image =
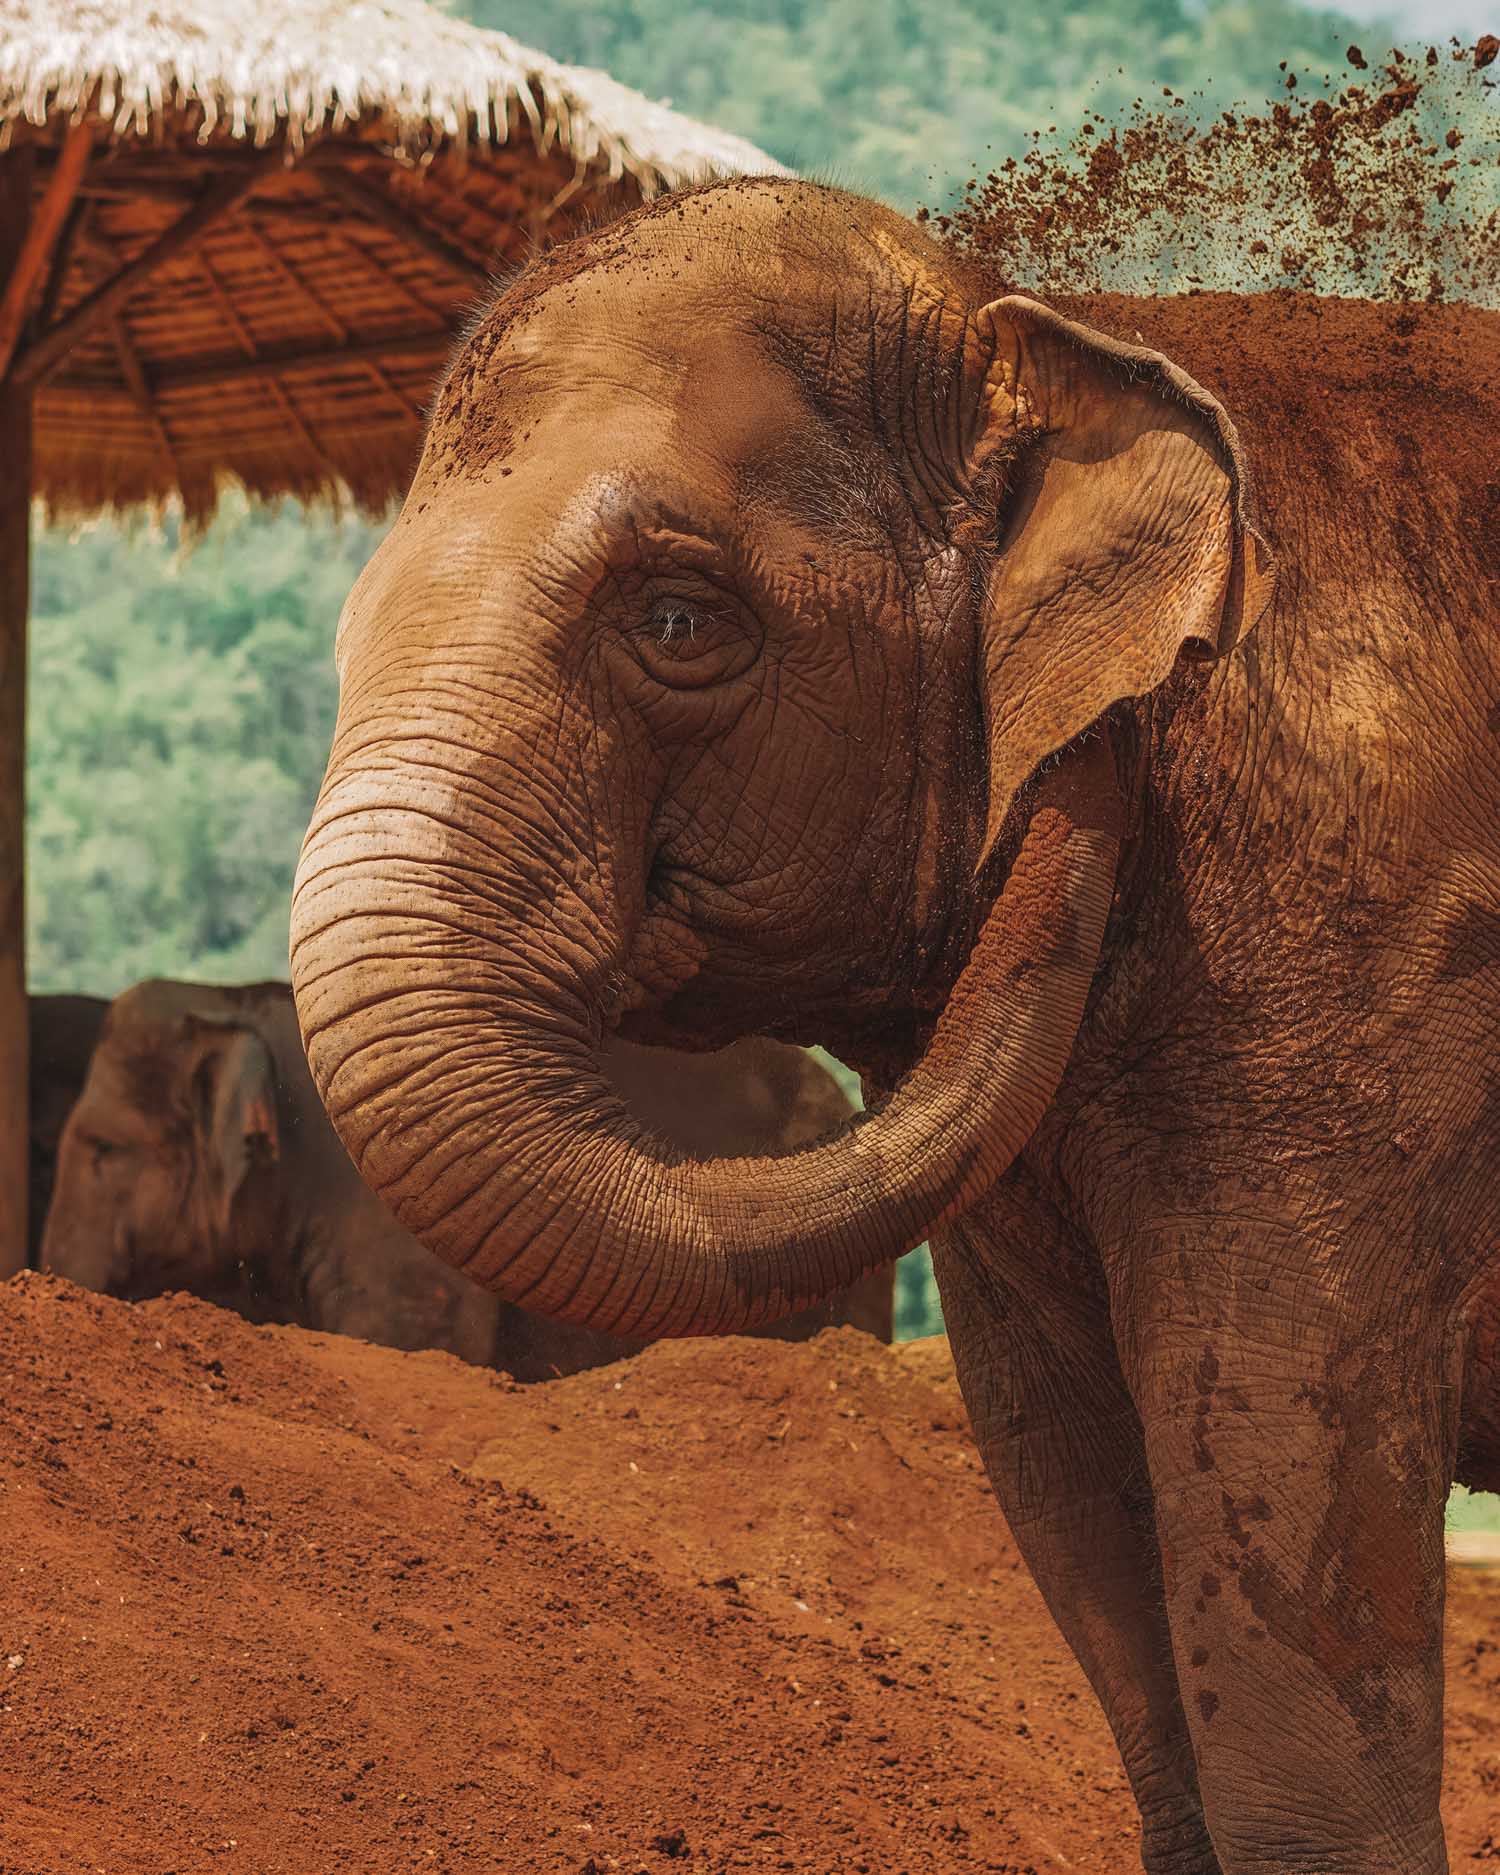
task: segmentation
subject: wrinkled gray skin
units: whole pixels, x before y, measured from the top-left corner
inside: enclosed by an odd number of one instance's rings
[[[395,1222],[358,1176],[329,1124],[308,1075],[288,987],[274,983],[228,989],[149,981],[107,1005],[85,998],[54,998],[33,1012],[34,1081],[47,1098],[36,1119],[58,1142],[54,1189],[41,1244],[41,1266],[93,1290],[133,1299],[182,1289],[259,1321],[287,1322],[405,1349],[438,1348],[529,1380],[601,1364],[645,1344],[546,1320],[485,1293],[436,1259]],[[630,1099],[654,1115],[662,1131],[696,1152],[795,1146],[841,1124],[851,1107],[830,1076],[804,1052],[754,1040],[714,1056],[688,1057],[620,1044],[613,1065]],[[888,1266],[842,1297],[776,1325],[775,1334],[796,1338],[841,1321],[890,1340],[893,1273]]]

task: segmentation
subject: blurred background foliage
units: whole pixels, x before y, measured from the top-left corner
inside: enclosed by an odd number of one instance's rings
[[[572,63],[601,66],[621,81],[748,138],[793,167],[910,207],[941,202],[994,157],[1021,153],[1031,132],[1074,128],[1088,109],[1110,115],[1164,90],[1200,96],[1211,112],[1248,97],[1264,101],[1285,84],[1279,63],[1322,71],[1340,65],[1348,42],[1398,30],[1395,20],[1366,21],[1288,0],[605,0],[468,0],[458,11]]]
[[[298,848],[326,758],[336,696],[330,645],[342,600],[381,531],[368,523],[305,514],[294,505],[256,514],[234,498],[189,553],[171,516],[154,526],[42,533],[36,558],[29,769],[30,965],[34,989],[112,993],[150,973],[228,982],[286,976],[287,901]],[[1025,149],[1030,133],[1173,91],[1214,109],[1283,92],[1282,60],[1318,73],[1339,69],[1351,38],[1375,50],[1391,41],[1394,23],[1273,0],[677,0],[467,0],[470,16],[570,62],[603,66],[621,81],[749,137],[788,163],[886,197],[901,208],[946,203],[971,175]],[[924,1253],[902,1266],[898,1328],[905,1337],[942,1326]]]
[[[107,995],[152,973],[233,981],[285,976],[291,871],[329,749],[337,692],[330,637],[345,595],[382,531],[368,523],[327,524],[294,508],[254,517],[232,496],[206,537],[185,554],[172,520],[156,531],[99,526],[71,538],[44,534],[34,569],[28,812],[30,967],[35,990],[79,989]]]

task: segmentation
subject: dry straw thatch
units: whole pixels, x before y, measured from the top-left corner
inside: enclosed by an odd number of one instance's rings
[[[121,134],[149,132],[173,109],[201,107],[205,141],[222,122],[233,137],[263,144],[286,131],[294,144],[323,128],[378,124],[397,145],[423,150],[450,141],[506,142],[517,105],[541,142],[556,137],[577,162],[632,176],[648,190],[695,178],[707,169],[750,170],[773,167],[754,146],[658,106],[600,72],[567,67],[499,33],[477,29],[416,0],[355,0],[275,6],[236,0],[193,0],[132,6],[89,0],[8,0],[0,9],[0,124],[42,123],[96,109]]]
[[[715,174],[774,170],[777,166],[746,141],[691,121],[596,72],[572,68],[412,0],[276,0],[0,0],[0,167],[29,164],[34,221],[52,215],[59,231],[10,369],[35,391],[35,488],[54,511],[82,512],[180,496],[191,516],[208,513],[226,476],[261,494],[342,495],[377,509],[403,488],[414,459],[426,395],[459,323],[493,275],[537,241],[671,187]]]

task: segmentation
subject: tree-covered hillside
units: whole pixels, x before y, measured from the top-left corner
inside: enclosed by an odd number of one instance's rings
[[[597,66],[655,98],[747,136],[780,160],[910,207],[943,198],[995,155],[1018,153],[1031,131],[1075,124],[1089,107],[1110,112],[1170,87],[1221,108],[1236,99],[1265,99],[1283,84],[1280,61],[1322,72],[1336,62],[1351,37],[1381,42],[1379,28],[1289,0],[606,0],[461,0],[455,9],[573,63]]]
[[[336,698],[330,639],[344,596],[379,536],[371,524],[311,522],[293,505],[276,516],[253,516],[232,498],[205,540],[183,556],[174,527],[128,535],[111,526],[41,537],[34,576],[28,805],[30,972],[36,990],[83,989],[108,995],[150,973],[228,980],[284,976],[291,873],[328,751]]]

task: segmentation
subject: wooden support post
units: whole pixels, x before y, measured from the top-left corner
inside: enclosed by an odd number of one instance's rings
[[[31,392],[0,379],[0,1280],[26,1267],[28,1242],[29,1051],[25,964],[25,722],[31,483]],[[23,255],[31,215],[32,151],[24,147],[0,155],[0,293]]]

